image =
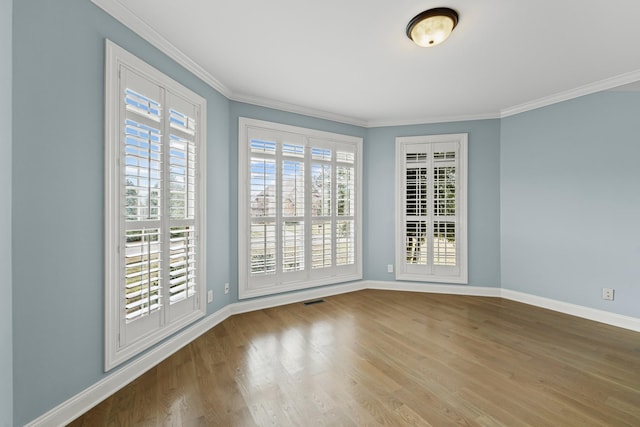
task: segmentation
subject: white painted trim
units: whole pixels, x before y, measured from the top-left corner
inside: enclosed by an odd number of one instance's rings
[[[488,113],[465,115],[441,116],[435,116],[404,119],[366,121],[366,128],[416,125],[455,122],[472,121],[482,120],[499,119],[501,116],[499,112],[494,113]]]
[[[458,133],[456,134],[443,134],[396,137],[395,161],[396,165],[395,182],[395,228],[396,238],[395,242],[396,280],[403,281],[432,282],[441,282],[451,284],[468,284],[468,278],[468,178],[468,133]],[[455,235],[457,245],[456,266],[439,266],[433,265],[432,260],[434,250],[432,239],[428,238],[428,259],[426,265],[411,265],[407,263],[405,239],[407,219],[406,208],[406,172],[408,168],[406,158],[407,153],[422,153],[426,154],[425,165],[429,171],[427,179],[431,180],[435,161],[433,157],[433,153],[440,150],[455,152],[456,183],[455,187],[456,193]],[[427,210],[433,210],[435,197],[432,189],[427,189],[426,202]],[[428,219],[426,226],[428,231],[433,227],[433,219]]]
[[[345,284],[322,287],[304,291],[245,301],[230,304],[185,329],[120,369],[114,372],[26,425],[26,427],[35,427],[64,426],[77,418],[176,352],[232,315],[321,298],[365,289],[364,282],[359,281]]]
[[[297,105],[275,100],[248,95],[234,92],[229,97],[231,100],[278,110],[319,118],[366,128],[370,125],[364,119],[346,116],[317,109]]]
[[[398,291],[414,292],[457,295],[477,296],[488,297],[501,297],[500,288],[494,287],[483,287],[464,285],[438,284],[436,283],[416,282],[385,281],[363,281],[363,289],[391,290]]]
[[[502,288],[500,293],[503,298],[555,311],[574,316],[579,317],[638,332],[640,332],[640,318],[636,318],[578,305],[561,301],[551,299]]]
[[[62,426],[69,423],[161,362],[230,316],[231,311],[229,306],[227,306],[191,326],[160,344],[145,354],[69,399],[26,425],[30,427],[41,426]]]
[[[200,236],[206,236],[206,130],[206,100],[108,39],[105,42],[105,313],[105,371],[110,370],[181,329],[206,315],[206,261],[206,239]],[[179,99],[194,107],[199,127],[195,134],[197,150],[196,168],[198,173],[196,188],[197,194],[195,226],[197,231],[197,266],[198,278],[202,286],[198,287],[196,299],[192,307],[170,321],[163,307],[158,313],[163,319],[161,324],[151,324],[152,330],[147,329],[145,335],[130,341],[124,339],[125,328],[119,304],[122,300],[121,289],[115,285],[121,282],[122,266],[120,258],[122,239],[126,229],[120,208],[124,189],[120,181],[124,166],[120,134],[124,109],[120,84],[127,70],[134,72],[142,79],[165,93],[164,102],[171,106],[171,99]],[[161,133],[169,135],[168,109],[164,108],[160,125]],[[165,217],[160,226],[168,229],[172,222]]]
[[[248,118],[239,117],[238,125],[238,234],[246,237],[238,239],[238,298],[242,300],[321,286],[362,280],[362,212],[363,138],[355,136],[335,133]],[[276,256],[277,270],[274,274],[266,276],[251,276],[250,271],[250,242],[252,219],[250,213],[250,163],[253,155],[248,144],[250,138],[256,137],[276,141],[275,153],[266,155],[278,162],[282,153],[282,145],[287,138],[304,147],[305,181],[305,204],[311,203],[311,163],[313,163],[310,148],[317,146],[330,148],[334,154],[329,162],[334,170],[340,163],[335,154],[336,150],[353,150],[354,156],[353,168],[355,169],[355,211],[353,216],[355,240],[355,261],[353,265],[333,266],[314,271],[310,267],[310,261],[303,270],[291,274],[281,272],[280,255]],[[306,234],[311,231],[306,227],[304,249],[306,255],[311,254],[312,239]],[[308,225],[312,222],[311,209],[307,209],[304,219]],[[279,209],[274,216],[276,225],[284,218]],[[276,199],[280,201],[281,183],[277,181]],[[334,209],[330,216],[334,222],[341,218]],[[276,246],[280,245],[281,237],[277,231]],[[276,180],[283,179],[277,176]]]
[[[503,109],[499,112],[467,115],[439,116],[405,119],[373,120],[351,117],[271,99],[262,98],[240,93],[236,93],[218,80],[201,66],[162,36],[118,0],[90,0],[96,5],[172,59],[230,100],[275,109],[367,128],[437,123],[498,119],[521,113],[611,88],[640,80],[640,69],[631,72],[585,85],[579,87]]]
[[[155,47],[206,83],[213,88],[228,98],[232,95],[231,90],[223,84],[197,63],[170,42],[145,22],[136,15],[118,0],[91,0],[94,4],[102,9],[107,13]]]
[[[289,293],[267,297],[241,301],[236,303],[231,304],[231,314],[239,314],[269,308],[290,304],[341,294],[358,291],[366,289],[363,281],[357,281],[344,284],[334,285],[316,288],[293,293]]]
[[[524,112],[536,109],[598,92],[640,80],[640,70],[636,70],[631,72],[605,79],[588,84],[569,90],[510,107],[501,110],[500,118],[504,118]]]
[[[635,331],[640,333],[640,319],[608,312],[496,287],[484,287],[464,285],[447,285],[428,283],[364,280],[338,285],[329,286],[291,293],[233,303],[226,306],[160,344],[135,360],[89,387],[26,425],[28,427],[62,426],[69,423],[144,373],[232,315],[346,293],[370,289],[489,297],[499,297],[592,320]]]

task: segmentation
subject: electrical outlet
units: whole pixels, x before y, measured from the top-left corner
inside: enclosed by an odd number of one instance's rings
[[[388,264],[387,267],[387,272],[389,273],[393,273],[394,270],[392,269],[394,268],[393,264]]]
[[[208,290],[207,299],[208,303],[211,303],[213,300],[213,290]]]
[[[229,283],[225,283],[224,286],[224,293],[227,294],[229,293]]]
[[[602,299],[607,300],[614,300],[614,289],[610,288],[602,288]]]

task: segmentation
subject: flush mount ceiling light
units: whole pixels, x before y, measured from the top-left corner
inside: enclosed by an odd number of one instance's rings
[[[434,8],[423,12],[414,17],[407,26],[406,31],[407,36],[417,45],[423,47],[428,47],[435,46],[446,40],[458,22],[458,15],[455,10],[448,8]]]

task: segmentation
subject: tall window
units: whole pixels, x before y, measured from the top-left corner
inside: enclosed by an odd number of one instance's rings
[[[467,134],[455,134],[396,138],[397,179],[396,200],[397,217],[396,226],[396,279],[409,280],[454,283],[467,283],[467,233],[466,214],[467,150]]]
[[[358,279],[362,278],[361,255],[361,197],[360,192],[362,139],[358,138],[249,119],[239,118],[239,295],[244,298]]]
[[[205,314],[204,295],[206,283],[204,275],[204,234],[205,100],[114,44],[107,40],[106,49],[106,146],[105,172],[106,194],[106,370],[113,367]]]

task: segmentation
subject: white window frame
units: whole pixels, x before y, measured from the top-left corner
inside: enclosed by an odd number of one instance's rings
[[[362,278],[362,138],[241,117],[239,121],[238,211],[238,258],[239,280],[239,298],[243,299],[320,286],[363,279]],[[333,265],[325,268],[310,268],[310,262],[305,263],[305,267],[302,271],[279,273],[268,277],[253,278],[250,272],[251,266],[250,242],[251,236],[251,185],[250,166],[252,154],[250,148],[250,135],[257,132],[263,135],[274,135],[274,139],[278,139],[283,134],[287,134],[305,147],[305,167],[308,171],[311,162],[310,147],[319,147],[331,149],[335,160],[336,148],[345,147],[353,151],[355,157],[353,162],[355,178],[355,208],[353,217],[355,242],[354,249],[354,263],[346,266]],[[310,254],[312,218],[310,216],[310,195],[305,202],[305,254]],[[311,194],[311,180],[305,180],[305,194]],[[333,240],[334,250],[336,244]]]
[[[113,368],[202,317],[206,314],[206,255],[205,251],[206,233],[205,226],[206,210],[205,187],[206,177],[206,100],[136,57],[109,40],[106,40],[105,67],[105,372]],[[167,219],[168,201],[163,205],[165,212],[161,212],[160,228],[167,237],[162,247],[163,266],[168,272],[170,255],[169,228],[195,226],[195,238],[188,240],[190,248],[195,241],[195,255],[191,259],[195,259],[195,279],[191,279],[195,285],[195,292],[185,291],[186,297],[179,302],[169,304],[169,281],[163,279],[162,304],[153,313],[159,312],[152,328],[139,328],[134,339],[125,338],[127,327],[124,291],[125,276],[124,245],[126,233],[125,202],[124,120],[126,116],[123,90],[120,76],[126,73],[138,75],[138,81],[144,81],[151,87],[156,87],[163,97],[171,101],[172,105],[188,105],[194,111],[196,127],[193,133],[196,159],[195,174],[195,204],[192,219]],[[170,105],[162,105],[163,110],[158,125],[162,133],[163,155],[162,162],[167,164],[169,155],[169,133],[180,133],[169,125]],[[165,166],[162,176],[162,200],[169,200],[169,166]],[[189,249],[183,249],[186,257],[190,256]]]
[[[468,133],[452,134],[400,137],[396,138],[396,280],[468,284],[467,190],[468,170],[467,148]],[[427,200],[427,228],[430,238],[427,245],[427,257],[426,266],[407,263],[406,228],[407,217],[406,212],[406,152],[415,152],[424,150],[429,153],[440,149],[455,150],[456,186],[455,233],[455,266],[434,265],[433,258],[433,239],[431,235],[433,228],[433,186],[431,177],[434,161],[432,157],[428,155],[428,171]]]

